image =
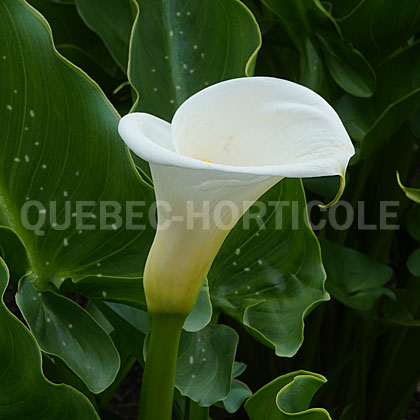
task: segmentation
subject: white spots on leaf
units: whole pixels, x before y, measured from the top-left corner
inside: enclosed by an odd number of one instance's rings
[[[66,238],[64,238],[63,243],[63,244],[65,247],[69,245],[68,239]]]
[[[245,273],[246,272],[249,272],[250,271],[250,267],[248,267],[244,268]]]
[[[73,327],[74,326],[70,323],[71,324],[68,324],[69,329],[72,329]]]
[[[257,291],[255,294],[256,294],[257,296],[261,293]]]
[[[175,101],[172,99],[170,101],[171,104],[174,104]]]
[[[235,260],[232,264],[233,266],[237,266],[237,262]]]
[[[101,278],[102,276],[102,274],[100,273],[96,275],[98,276],[96,277]]]
[[[24,156],[25,162],[27,162],[27,164],[30,160],[29,156],[27,155]]]
[[[47,167],[46,163],[45,165],[44,163],[41,167],[42,169],[46,169]]]
[[[257,237],[261,235],[257,232],[255,235]]]
[[[35,117],[35,113],[34,110],[30,110],[29,113],[30,117],[33,118]]]
[[[209,83],[207,82],[205,82],[205,86],[208,86]]]
[[[248,289],[246,290],[250,290],[251,288],[252,287],[248,285],[246,288]]]
[[[167,60],[170,58],[167,56],[164,57],[166,61]]]
[[[63,194],[64,197],[67,197],[68,196],[68,192],[66,191],[64,191]]]
[[[203,60],[204,57],[204,53],[203,51],[200,55]]]
[[[236,255],[240,255],[241,251],[240,247],[239,249],[238,247],[235,252]]]
[[[182,34],[183,36],[183,31],[182,30],[179,32],[181,36]]]
[[[194,69],[190,69],[190,71],[189,71],[191,74],[194,73]]]
[[[39,142],[37,141],[33,144],[35,144],[35,146],[39,146]]]
[[[184,63],[183,66],[184,69],[187,69],[188,68],[187,64]]]
[[[189,362],[191,365],[194,364],[194,358],[192,354],[189,358]]]
[[[102,295],[105,299],[107,297],[107,293],[104,289],[104,291],[102,291]]]
[[[198,45],[194,45],[193,47],[195,51],[196,50],[198,49]]]
[[[24,127],[24,131],[28,131],[30,129],[28,127]]]
[[[192,374],[191,377],[193,379],[195,379],[196,375],[194,374]]]
[[[62,346],[66,346],[66,342],[65,341],[61,341]]]
[[[151,70],[153,73],[157,71],[155,70],[157,69],[153,68]]]
[[[76,171],[75,174],[75,176],[79,176],[79,171]]]
[[[7,59],[7,56],[3,56],[2,59],[5,60]]]
[[[181,88],[181,86],[177,85],[176,88],[176,90],[180,90]]]
[[[20,162],[20,158],[16,157],[14,158],[14,162]]]
[[[7,105],[6,108],[10,111],[12,111],[13,107],[11,105]]]
[[[205,358],[203,358],[203,362],[206,362],[208,360]]]
[[[96,266],[100,267],[101,265],[102,264],[98,262],[96,265]]]
[[[34,302],[35,300],[36,302],[37,298],[35,296],[32,298]]]
[[[45,190],[44,189],[41,185],[40,190],[41,191]]]
[[[45,265],[49,266],[50,264],[51,263],[47,261],[45,264]]]
[[[169,36],[172,37],[173,37],[174,33],[172,30],[169,32]]]
[[[206,351],[205,347],[204,349],[203,347],[201,350],[202,353],[205,353]]]
[[[16,89],[12,92],[15,94],[19,93],[18,92],[18,90]]]
[[[178,12],[177,11],[176,16],[180,17],[178,16],[181,16],[181,14],[182,13]]]
[[[158,88],[156,86],[153,90],[155,91],[153,92],[157,92],[158,90]]]
[[[188,11],[186,14],[189,16],[191,15],[191,12]]]
[[[47,324],[48,323],[52,322],[51,321],[51,320],[48,316],[46,319]]]
[[[260,258],[258,261],[259,266],[260,265],[264,264],[263,263],[263,262]]]
[[[237,294],[239,293],[237,289],[234,293],[235,295],[239,295]]]

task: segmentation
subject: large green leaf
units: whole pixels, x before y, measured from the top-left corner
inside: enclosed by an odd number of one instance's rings
[[[327,274],[327,290],[338,300],[342,303],[356,310],[368,310],[372,308],[376,300],[383,295],[387,295],[393,299],[394,295],[389,289],[382,287],[391,280],[393,272],[391,268],[376,262],[367,256],[352,249],[343,247],[324,239],[320,241],[322,250],[324,264]]]
[[[319,389],[327,380],[321,375],[304,371],[297,371],[279,377],[262,388],[246,401],[245,408],[251,420],[288,420],[293,419],[316,420],[331,420],[331,418],[326,410],[317,408],[309,408],[312,398]]]
[[[145,111],[169,121],[176,110],[188,97],[207,86],[224,80],[247,75],[252,75],[257,52],[261,44],[261,37],[258,26],[253,16],[239,0],[197,0],[164,2],[152,0],[141,0],[140,5],[140,12],[134,27],[131,41],[129,78],[139,95],[135,110]]]
[[[54,385],[44,377],[41,367],[41,353],[34,339],[24,325],[10,313],[1,300],[0,305],[0,370],[0,418],[7,420],[19,420],[23,419],[42,420],[72,420],[76,419],[89,420],[99,419],[94,409],[85,396],[67,385]],[[8,283],[8,269],[0,258],[0,293],[2,298]]]
[[[36,292],[27,279],[22,279],[16,301],[40,347],[44,352],[60,356],[69,366],[86,384],[93,393],[100,393],[112,383],[118,371],[120,363],[119,357],[110,337],[90,315],[81,307],[69,299],[51,292]]]
[[[332,77],[339,86],[347,92],[357,97],[371,97],[375,89],[375,73],[363,55],[349,44],[341,35],[338,25],[330,14],[318,0],[263,0],[264,4],[277,15],[282,25],[299,52],[301,64],[301,73],[300,82],[315,90],[320,90],[323,80],[323,61],[321,57],[325,55],[325,63]]]
[[[48,288],[51,282],[58,286],[68,277],[76,281],[89,277],[102,285],[101,296],[106,299],[108,279],[117,298],[118,278],[130,279],[139,284],[145,258],[151,240],[152,230],[138,225],[145,224],[147,204],[153,198],[151,190],[143,186],[126,148],[117,133],[119,117],[96,84],[83,73],[58,55],[53,46],[49,29],[44,19],[23,0],[5,0],[0,3],[0,31],[3,42],[0,48],[0,124],[2,131],[0,146],[0,203],[4,211],[0,211],[0,223],[12,229],[22,241],[29,258],[29,277],[37,288]],[[112,218],[99,217],[100,203],[112,201],[122,205],[120,229]],[[27,223],[46,222],[36,229],[22,223],[21,210],[33,200],[40,203],[29,208]],[[136,207],[133,211],[144,214],[132,220],[138,229],[125,228],[132,213],[129,203],[143,201],[146,205]],[[56,205],[58,217],[55,226],[52,205]],[[92,230],[81,228],[80,222],[93,226]],[[69,226],[61,227],[65,215],[69,221]],[[123,280],[120,287],[122,295],[126,294]],[[77,208],[77,203],[85,204],[82,210]],[[83,218],[82,211],[91,216]],[[2,243],[3,249],[9,243]]]
[[[175,384],[182,395],[187,396],[203,406],[210,406],[218,401],[223,400],[229,395],[231,388],[233,366],[238,342],[238,336],[232,328],[222,325],[209,325],[200,331],[195,333],[183,332],[181,339],[177,363],[177,367]]]
[[[79,14],[88,26],[101,37],[111,54],[124,72],[127,71],[130,37],[132,26],[134,21],[135,9],[131,0],[75,0]]]
[[[319,302],[329,300],[324,288],[325,274],[321,261],[319,245],[309,225],[306,210],[306,201],[300,180],[285,179],[264,195],[260,202],[253,206],[238,225],[230,233],[216,259],[209,274],[209,283],[213,305],[244,324],[258,338],[275,349],[277,356],[294,356],[303,341],[304,318]],[[259,214],[261,207],[268,210]]]
[[[420,61],[418,57],[420,53],[420,40],[402,50],[383,63],[377,70],[377,89],[374,96],[369,99],[361,99],[345,97],[337,105],[337,109],[351,137],[360,142],[360,153],[362,157],[367,157],[375,153],[385,144],[404,122],[420,108]]]

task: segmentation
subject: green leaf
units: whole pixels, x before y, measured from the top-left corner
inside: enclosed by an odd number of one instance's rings
[[[112,383],[118,371],[120,362],[118,353],[111,339],[98,323],[81,307],[69,299],[51,292],[36,292],[27,279],[22,279],[16,301],[32,332],[43,351],[61,357],[68,365],[85,383],[91,392],[100,393]]]
[[[188,397],[203,406],[210,406],[218,401],[223,400],[229,395],[232,379],[232,375],[235,356],[238,343],[238,335],[233,329],[224,325],[209,325],[202,330],[195,333],[183,332],[181,338],[178,356],[175,384],[181,394]]]
[[[208,284],[208,281],[206,281],[201,290],[197,300],[192,311],[188,316],[184,324],[183,328],[187,331],[192,332],[196,332],[202,329],[211,322],[212,315],[213,311],[212,308]]]
[[[368,310],[372,308],[375,302],[380,296],[385,295],[394,298],[393,292],[383,286],[390,281],[393,273],[391,268],[376,262],[367,256],[352,249],[343,247],[325,239],[320,240],[324,264],[327,274],[327,281],[326,286],[328,291],[338,300],[343,304],[357,310]]]
[[[420,189],[416,188],[413,188],[405,187],[401,182],[399,173],[397,171],[397,180],[398,184],[408,198],[413,201],[417,203],[420,203]]]
[[[189,3],[179,0],[168,2],[157,2],[153,0],[143,0],[140,4],[140,13],[134,26],[130,49],[130,57],[129,80],[140,96],[134,110],[147,112],[169,121],[178,107],[190,96],[207,86],[223,80],[252,75],[257,52],[261,45],[261,35],[254,17],[239,0],[197,0]]]
[[[326,63],[330,73],[336,83],[348,93],[354,96],[363,98],[372,96],[376,88],[376,78],[375,73],[369,63],[362,54],[342,38],[329,35],[327,36],[319,34],[318,37],[320,39],[323,50],[325,54]]]
[[[17,281],[21,278],[28,272],[29,262],[27,257],[26,250],[19,238],[14,231],[7,227],[0,226],[0,257],[4,260],[8,262],[9,269],[12,281]],[[1,226],[1,215],[0,217],[0,224]]]
[[[377,68],[377,88],[374,96],[369,99],[359,99],[346,96],[336,104],[336,108],[345,126],[352,138],[360,142],[360,156],[366,158],[378,152],[407,119],[411,115],[420,109],[420,62],[417,58],[420,53],[420,41],[407,47],[394,55]]]
[[[210,406],[216,402],[230,397],[228,403],[230,407],[234,407],[244,394],[244,387],[235,383],[235,393],[231,395],[231,381],[243,372],[245,365],[235,362],[234,359],[238,342],[238,336],[234,330],[224,325],[208,325],[201,330],[193,333],[183,330],[177,364],[176,387],[181,393],[204,406]],[[132,355],[143,365],[143,355],[139,354],[144,338],[150,331],[149,317],[147,313],[123,304],[95,302],[95,305],[89,305],[91,312],[102,325],[109,325],[110,322],[118,335],[130,337]],[[147,347],[149,335],[145,341],[144,352]],[[105,315],[107,321],[102,320]]]
[[[383,0],[379,2],[374,0],[366,0],[364,1],[357,1],[353,8],[344,12],[339,20],[339,22],[345,36],[359,49],[367,56],[375,59],[375,61],[380,61],[388,56],[397,49],[406,45],[408,40],[420,30],[420,7],[418,3],[410,0],[401,0],[396,8],[395,0]],[[342,2],[331,2],[333,9],[333,14],[336,14],[336,4],[340,7],[340,3],[346,4],[347,7],[351,2],[347,0]],[[341,14],[339,10],[337,12]]]
[[[131,31],[134,20],[134,8],[130,0],[75,0],[76,7],[80,15],[88,27],[89,27],[100,36],[111,54],[124,72],[127,72],[129,47]]]
[[[304,318],[317,304],[330,298],[324,289],[325,273],[321,261],[319,245],[309,225],[306,209],[306,201],[300,180],[285,179],[263,196],[244,216],[227,238],[214,262],[209,275],[209,282],[213,305],[245,325],[251,333],[264,343],[274,348],[277,355],[290,357],[296,353],[303,341]]]
[[[49,0],[30,0],[29,3],[39,11],[47,20],[51,27],[56,47],[63,55],[75,64],[82,68],[102,86],[105,84],[114,84],[113,90],[119,84],[118,79],[122,78],[123,74],[109,53],[106,47],[100,38],[92,31],[88,28],[78,14],[74,4],[62,3],[54,3]]]
[[[229,413],[233,414],[233,413],[237,412],[244,402],[246,400],[252,395],[252,392],[248,386],[243,382],[233,378],[230,391],[227,397],[222,401],[224,409]]]
[[[100,420],[93,407],[85,396],[69,386],[52,384],[44,377],[41,367],[41,353],[34,339],[24,325],[10,313],[1,300],[0,305],[0,358],[1,362],[0,367],[0,418],[11,420],[31,419],[48,420],[72,420],[76,419],[91,420]],[[0,258],[0,293],[2,298],[8,284],[8,269]]]
[[[280,420],[293,419],[316,420],[331,420],[331,418],[326,410],[317,408],[309,408],[312,398],[319,389],[327,380],[321,375],[304,371],[298,371],[281,376],[263,387],[247,400],[245,405],[245,409],[251,420]]]
[[[321,55],[325,55],[325,62],[332,77],[337,84],[348,93],[360,97],[370,97],[374,93],[376,84],[375,73],[368,62],[359,51],[354,48],[342,37],[339,26],[335,20],[319,1],[315,0],[264,0],[263,3],[276,14],[284,29],[299,52],[301,64],[301,76],[299,82],[318,92],[323,84],[323,67]]]
[[[0,218],[2,223],[18,235],[27,251],[29,261],[30,279],[37,288],[48,289],[52,284],[59,286],[70,277],[75,283],[85,278],[96,279],[96,284],[102,283],[101,294],[106,294],[108,279],[115,297],[127,295],[123,281],[130,279],[139,285],[144,262],[154,231],[146,225],[148,203],[153,200],[153,192],[143,184],[117,131],[119,116],[95,83],[82,72],[57,54],[52,43],[50,31],[44,19],[22,0],[5,0],[0,3],[0,31],[3,42],[0,48],[0,125],[3,129],[0,145],[0,206],[7,209]],[[121,226],[111,218],[100,217],[100,203],[111,201],[121,204]],[[20,211],[31,203],[26,225]],[[81,229],[80,223],[93,226],[93,230]],[[70,226],[59,227],[67,217]],[[133,202],[140,203],[133,211],[129,207]],[[27,224],[36,224],[39,219],[43,223],[36,228]],[[129,223],[136,224],[136,229],[126,228]],[[143,212],[143,216],[135,217],[133,212]],[[55,220],[54,202],[57,209],[56,226]],[[117,292],[119,278],[123,279]],[[83,217],[82,212],[88,213],[90,217]],[[76,208],[82,202],[83,209]]]
[[[419,308],[420,290],[420,283],[419,279],[415,279],[415,287],[411,287],[406,289],[395,289],[394,292],[397,299],[384,301],[384,314],[386,319],[395,324],[410,327],[420,327],[420,318],[417,314]]]
[[[411,273],[415,276],[420,277],[420,248],[416,250],[409,256],[408,262],[407,260],[407,265]]]

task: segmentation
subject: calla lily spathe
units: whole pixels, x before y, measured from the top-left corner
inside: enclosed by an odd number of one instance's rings
[[[217,252],[230,230],[253,202],[284,177],[315,177],[333,175],[344,177],[348,162],[355,150],[337,114],[325,100],[311,90],[291,82],[275,78],[255,77],[235,79],[219,83],[203,90],[189,98],[177,111],[171,124],[146,113],[132,113],[122,118],[119,127],[120,135],[133,152],[150,163],[157,201],[169,204],[171,211],[165,206],[158,206],[158,229],[145,267],[144,284],[149,311],[160,313],[188,314],[192,308]],[[195,220],[191,227],[191,205],[195,213],[203,210],[203,203],[207,203],[208,220]],[[233,206],[240,210],[232,218]],[[230,202],[229,206],[219,206],[224,202]]]

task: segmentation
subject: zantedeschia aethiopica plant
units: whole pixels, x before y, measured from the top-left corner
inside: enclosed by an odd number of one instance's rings
[[[150,163],[157,201],[166,204],[158,207],[158,229],[147,260],[144,276],[144,286],[149,311],[152,317],[152,333],[144,385],[143,416],[159,416],[163,420],[169,419],[171,404],[165,409],[162,398],[153,400],[153,388],[168,385],[168,393],[172,393],[174,368],[154,360],[153,351],[162,344],[160,329],[164,330],[168,341],[168,329],[173,330],[175,356],[182,322],[191,310],[214,259],[228,233],[247,209],[265,192],[285,177],[299,178],[338,175],[344,180],[347,164],[354,152],[352,143],[335,111],[322,97],[307,88],[291,82],[273,78],[257,77],[235,79],[216,84],[192,96],[178,109],[171,124],[146,113],[133,113],[124,117],[119,124],[119,133],[132,151]],[[188,211],[203,211],[203,219],[191,223]],[[227,201],[232,205],[222,207]]]

